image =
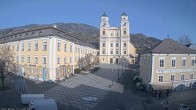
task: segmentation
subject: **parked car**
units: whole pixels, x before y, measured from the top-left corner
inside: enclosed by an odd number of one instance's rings
[[[144,90],[145,88],[145,86],[140,82],[139,82],[135,83],[135,85],[136,89],[140,90]]]
[[[134,83],[142,82],[142,80],[139,76],[135,76],[134,79]]]
[[[184,104],[180,104],[180,110],[189,110],[189,106]]]

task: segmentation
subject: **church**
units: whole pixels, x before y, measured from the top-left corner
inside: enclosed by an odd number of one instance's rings
[[[116,64],[123,63],[128,63],[133,64],[135,63],[136,49],[133,44],[130,43],[130,35],[129,20],[127,15],[124,11],[121,15],[120,20],[120,27],[116,27],[110,26],[109,19],[105,12],[101,17],[100,28],[100,44],[99,57],[100,63],[114,64],[115,62]]]

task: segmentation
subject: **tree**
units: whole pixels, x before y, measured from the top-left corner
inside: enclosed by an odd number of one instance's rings
[[[99,61],[98,56],[92,55],[94,54],[88,53],[90,54],[86,54],[85,57],[83,57],[78,61],[79,67],[83,70],[87,71],[88,69],[88,71],[97,64],[99,64]]]
[[[4,82],[6,78],[7,78],[13,75],[13,73],[17,72],[16,71],[16,64],[14,62],[13,57],[14,59],[14,55],[13,53],[10,49],[10,46],[8,45],[2,45],[0,48],[0,78],[2,81],[2,88],[6,87],[5,86]]]
[[[178,42],[184,45],[191,44],[191,40],[188,35],[184,35],[180,36],[180,38],[178,40]]]

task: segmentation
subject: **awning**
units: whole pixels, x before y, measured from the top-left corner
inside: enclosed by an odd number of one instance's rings
[[[172,83],[151,83],[152,88],[155,90],[162,90],[169,89],[173,89]]]

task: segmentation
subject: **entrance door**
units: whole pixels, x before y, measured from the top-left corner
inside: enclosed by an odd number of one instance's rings
[[[116,64],[118,64],[118,58],[116,58]]]
[[[114,63],[113,62],[113,58],[110,58],[110,64]]]

